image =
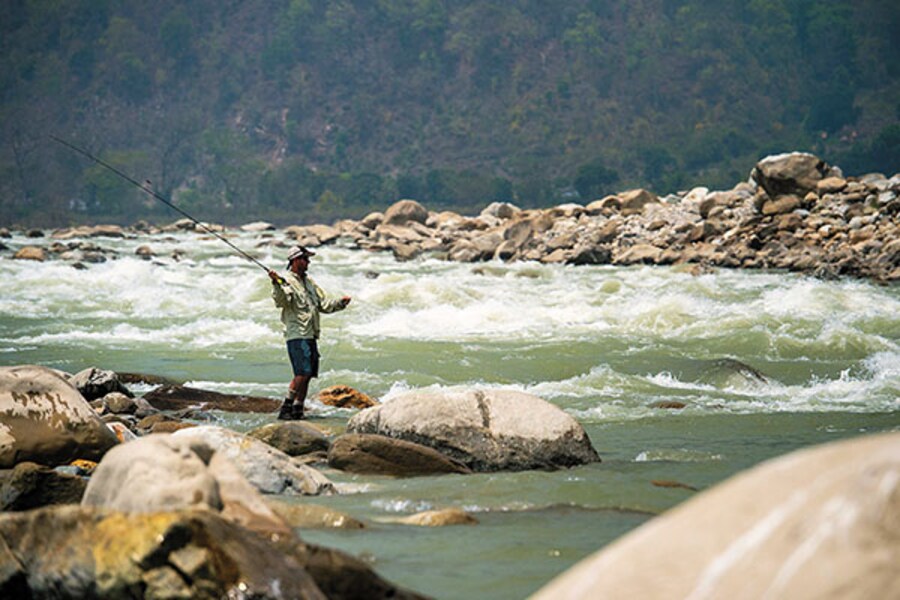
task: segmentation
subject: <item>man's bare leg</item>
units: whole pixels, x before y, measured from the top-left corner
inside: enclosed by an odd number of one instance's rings
[[[298,375],[293,378],[289,387],[289,397],[293,405],[292,412],[293,418],[298,419],[304,418],[304,405],[311,377],[307,375]]]

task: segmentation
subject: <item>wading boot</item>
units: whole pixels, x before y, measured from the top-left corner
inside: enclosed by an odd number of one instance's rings
[[[285,398],[280,408],[277,418],[279,420],[294,420],[293,412],[294,408],[292,399],[288,398]],[[302,406],[301,408],[301,415],[302,413]]]
[[[298,402],[293,405],[291,412],[291,418],[294,420],[301,420],[305,419],[304,412],[304,406],[302,402]]]

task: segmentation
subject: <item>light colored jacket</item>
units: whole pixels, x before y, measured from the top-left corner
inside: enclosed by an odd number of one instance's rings
[[[291,271],[284,276],[285,284],[273,283],[272,297],[277,307],[281,309],[281,318],[284,328],[284,336],[286,340],[297,339],[318,339],[320,331],[319,313],[330,313],[342,310],[346,307],[340,299],[327,296],[323,290],[308,276],[301,279]]]

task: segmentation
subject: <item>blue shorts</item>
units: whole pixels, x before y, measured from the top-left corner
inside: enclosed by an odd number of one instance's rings
[[[292,339],[287,341],[287,347],[293,371],[294,376],[298,376],[303,375],[313,377],[317,377],[319,368],[319,355],[316,339]]]

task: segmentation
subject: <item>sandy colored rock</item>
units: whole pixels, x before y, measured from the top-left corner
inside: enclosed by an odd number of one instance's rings
[[[51,466],[66,464],[77,458],[97,460],[118,443],[117,439],[77,390],[60,373],[43,367],[26,365],[0,368],[0,468],[10,467],[19,462],[28,461]]]
[[[361,521],[351,516],[328,507],[304,503],[290,503],[273,499],[268,502],[273,511],[292,527],[302,529],[363,529],[367,526]]]
[[[30,260],[43,262],[47,259],[45,249],[35,246],[26,246],[19,249],[13,256],[14,259],[23,260]]]
[[[624,192],[617,196],[621,202],[621,207],[620,211],[624,215],[640,214],[648,204],[659,202],[659,198],[650,191],[643,189],[637,189]]]
[[[394,520],[394,522],[413,526],[434,527],[439,527],[455,525],[471,525],[478,524],[478,520],[463,510],[458,508],[449,508],[446,509],[427,511],[419,513],[406,517]]]
[[[170,435],[174,438],[189,441],[190,446],[202,442],[232,462],[250,483],[263,493],[270,494],[293,494],[310,495],[329,494],[334,492],[334,486],[326,477],[311,467],[297,463],[288,455],[255,438],[216,426],[204,425],[178,431]]]
[[[378,405],[379,403],[364,393],[351,387],[343,385],[330,386],[319,391],[316,397],[319,402],[328,405],[343,408],[350,408],[363,409]]]
[[[830,168],[823,160],[809,153],[794,152],[785,154],[767,156],[756,164],[751,174],[752,178],[765,190],[769,197],[774,198],[787,194],[803,196],[808,192],[816,189],[818,182],[831,174]]]
[[[429,216],[426,208],[419,203],[413,200],[400,200],[387,209],[384,214],[383,223],[387,225],[406,225],[409,221],[425,224]]]
[[[531,598],[538,600],[565,598],[801,598],[834,600],[900,597],[900,542],[900,432],[865,436],[798,451],[769,461],[733,477],[657,517],[584,560],[549,583]]]
[[[372,433],[409,441],[428,446],[476,471],[551,469],[599,461],[599,457],[580,424],[562,410],[537,396],[512,390],[448,390],[444,391],[412,391],[399,395],[387,403],[360,412],[348,422],[347,433]]]
[[[247,435],[262,441],[292,457],[299,456],[318,451],[327,451],[330,445],[328,439],[324,433],[312,424],[298,421],[280,421],[264,425],[251,431]]]

